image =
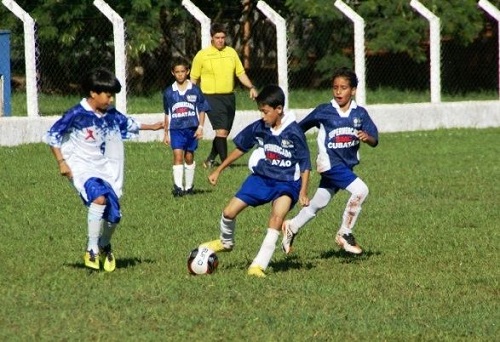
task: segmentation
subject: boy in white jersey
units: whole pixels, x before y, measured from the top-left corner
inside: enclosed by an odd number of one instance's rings
[[[304,132],[313,127],[319,128],[317,139],[318,146],[317,169],[321,176],[320,184],[308,207],[304,207],[294,218],[285,221],[282,228],[284,233],[282,244],[283,251],[288,254],[291,250],[295,236],[306,223],[315,217],[317,212],[325,207],[336,193],[342,189],[349,191],[351,195],[346,205],[342,218],[341,225],[335,237],[336,243],[347,252],[360,255],[363,251],[356,241],[352,232],[361,209],[362,204],[368,195],[368,187],[353,171],[354,166],[359,163],[358,152],[361,142],[365,143],[372,147],[378,146],[378,131],[376,126],[365,109],[357,105],[353,98],[355,94],[358,81],[356,74],[348,68],[335,69],[332,79],[333,91],[333,100],[329,103],[319,105],[298,124]]]
[[[217,252],[224,251],[231,251],[234,246],[234,232],[236,224],[236,216],[250,205],[254,207],[268,203],[272,203],[272,207],[268,222],[266,235],[259,251],[248,270],[250,276],[265,277],[265,271],[273,255],[284,218],[291,208],[299,201],[301,205],[308,205],[307,191],[310,168],[310,156],[305,135],[298,126],[292,113],[284,113],[285,96],[281,88],[275,85],[270,85],[263,88],[256,99],[262,118],[249,125],[236,135],[233,141],[236,147],[215,171],[209,176],[209,180],[212,185],[216,185],[220,173],[233,162],[256,146],[249,159],[249,167],[252,172],[243,183],[238,191],[225,207],[220,220],[220,239],[201,244]]]
[[[157,130],[163,128],[163,122],[152,124],[142,124],[110,107],[115,93],[121,91],[121,84],[109,70],[99,68],[92,71],[83,81],[82,86],[85,96],[80,103],[68,110],[47,132],[46,140],[59,166],[60,174],[67,177],[73,185],[88,209],[87,220],[88,241],[84,259],[85,266],[99,271],[101,264],[106,272],[115,271],[116,261],[112,252],[110,240],[121,217],[119,198],[122,194],[124,154],[122,140],[136,136],[140,130]]]
[[[173,60],[171,67],[171,72],[176,81],[163,92],[163,102],[165,117],[165,128],[164,143],[171,146],[173,153],[173,171],[174,187],[172,193],[174,197],[182,196],[185,194],[194,194],[193,185],[196,164],[194,160],[194,152],[198,146],[198,140],[203,137],[203,127],[205,120],[205,113],[211,109],[204,97],[199,87],[191,83],[188,77],[190,70],[187,62],[179,58]],[[185,184],[182,183],[185,177]]]

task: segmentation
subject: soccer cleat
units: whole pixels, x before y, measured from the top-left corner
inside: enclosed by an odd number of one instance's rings
[[[184,195],[194,195],[195,193],[194,187],[192,187],[184,191]]]
[[[255,265],[254,266],[250,266],[247,273],[249,275],[258,277],[262,278],[266,277],[266,274],[265,274],[263,269],[259,266]]]
[[[100,249],[100,255],[101,261],[103,265],[103,269],[107,272],[112,272],[115,270],[116,266],[116,262],[113,252],[112,254],[111,243]]]
[[[344,235],[337,234],[335,240],[337,244],[347,252],[354,254],[359,254],[363,253],[361,248],[356,242],[354,235],[350,234],[342,234]]]
[[[213,160],[208,160],[208,159],[203,161],[203,166],[205,169],[209,169],[213,167],[215,163],[215,161]]]
[[[93,250],[89,250],[88,252],[87,250],[84,256],[84,263],[86,267],[96,270],[99,270],[100,268],[99,258],[99,254],[95,254]]]
[[[199,246],[204,247],[206,247],[210,249],[216,253],[219,252],[228,252],[232,251],[232,246],[230,247],[225,247],[221,240],[220,239],[216,239],[218,240],[215,240],[203,243]]]
[[[184,191],[182,190],[183,189],[174,185],[174,187],[172,191],[172,195],[175,197],[182,197],[184,195]]]
[[[282,249],[285,254],[289,254],[292,250],[292,246],[294,241],[294,239],[297,234],[292,231],[290,227],[290,220],[287,220],[283,222],[282,229],[283,234],[282,245]]]

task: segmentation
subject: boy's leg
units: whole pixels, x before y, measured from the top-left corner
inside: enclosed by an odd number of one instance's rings
[[[99,248],[98,244],[101,234],[102,222],[102,218],[106,205],[104,204],[99,204],[106,201],[102,195],[101,197],[97,198],[95,202],[91,203],[88,208],[87,229],[88,229],[87,236],[88,234],[87,249],[84,258],[85,266],[94,269],[99,269]]]
[[[183,156],[183,150],[179,149],[173,149],[173,173],[174,187],[172,193],[175,196],[181,196],[184,189],[183,184],[184,173]]]
[[[225,208],[222,214],[220,221],[220,235],[219,239],[207,242],[202,244],[202,246],[206,246],[216,252],[229,251],[233,250],[234,244],[234,233],[236,226],[235,220],[238,214],[248,206],[245,202],[236,197],[233,197]]]
[[[282,228],[283,232],[282,249],[286,254],[290,253],[295,236],[304,225],[315,217],[317,212],[325,207],[329,202],[336,191],[331,189],[323,188],[319,187],[310,202],[309,206],[303,207],[297,215],[293,218],[284,222]]]
[[[116,267],[116,261],[114,255],[112,251],[111,243],[111,239],[117,227],[117,223],[113,223],[105,221],[103,224],[103,229],[101,237],[99,243],[100,256],[103,263],[103,267],[105,271],[110,272],[114,271]]]
[[[331,199],[334,192],[333,190],[324,188],[318,188],[316,192],[310,202],[309,206],[303,207],[300,211],[295,217],[290,220],[290,228],[293,233],[297,234],[302,227],[312,219],[315,217],[317,212],[322,209],[325,208]]]
[[[187,151],[186,151],[184,155],[184,159],[185,187],[185,192],[191,194],[193,193],[193,189],[194,179],[196,164],[194,160],[194,156],[193,152]]]
[[[103,227],[102,234],[99,240],[99,246],[101,249],[106,246],[110,244],[111,240],[112,237],[116,229],[117,225],[117,223],[113,223],[106,221],[103,222]]]
[[[268,224],[269,228],[259,251],[248,270],[248,274],[260,277],[265,277],[265,271],[273,255],[280,231],[284,218],[291,208],[292,200],[289,196],[285,195],[276,199],[273,203],[271,215]]]
[[[352,233],[355,224],[361,210],[362,204],[368,195],[369,191],[367,186],[360,178],[356,178],[353,182],[346,187],[346,190],[350,192],[351,194],[344,211],[341,226],[337,234],[336,241],[338,244],[348,252],[356,254],[360,254],[362,250],[356,242]]]

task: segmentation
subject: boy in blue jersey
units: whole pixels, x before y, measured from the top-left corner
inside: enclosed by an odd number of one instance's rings
[[[257,206],[272,202],[272,208],[268,223],[267,233],[259,251],[248,270],[249,275],[260,277],[265,277],[265,271],[272,257],[280,232],[284,218],[297,201],[302,205],[308,205],[307,189],[311,165],[309,151],[304,133],[297,124],[292,113],[284,113],[285,95],[280,87],[273,85],[264,87],[256,99],[262,118],[249,125],[236,135],[233,141],[236,147],[215,171],[209,176],[209,180],[212,185],[216,185],[221,172],[233,162],[256,146],[249,159],[249,167],[252,172],[243,183],[238,191],[225,207],[220,220],[220,239],[201,244],[217,252],[233,250],[234,244],[234,234],[237,215],[249,206]]]
[[[193,194],[193,184],[196,165],[194,159],[194,152],[198,146],[198,140],[203,137],[203,127],[205,119],[205,113],[211,109],[204,97],[199,87],[195,85],[188,80],[188,76],[190,71],[187,63],[181,59],[174,59],[170,70],[176,81],[163,92],[163,103],[165,115],[165,128],[164,143],[171,146],[173,153],[173,171],[174,187],[172,193],[174,197],[182,196],[185,194]],[[185,175],[185,185],[182,184]]]
[[[289,253],[296,235],[305,224],[316,216],[317,212],[325,207],[336,193],[341,189],[345,189],[351,193],[344,211],[340,228],[337,233],[335,239],[336,243],[347,252],[355,254],[363,253],[361,247],[357,244],[352,231],[361,210],[361,206],[368,194],[368,187],[353,171],[354,166],[359,163],[358,152],[361,142],[365,143],[372,147],[378,146],[378,131],[376,126],[365,109],[357,105],[353,98],[355,96],[358,80],[355,73],[347,68],[340,68],[335,71],[332,78],[333,88],[333,99],[330,103],[319,105],[298,124],[304,132],[313,127],[319,128],[317,139],[318,146],[317,169],[321,176],[320,184],[308,207],[304,207],[294,218],[285,221],[282,228],[283,234],[282,247],[285,253]]]
[[[99,271],[101,264],[106,272],[115,271],[116,263],[111,247],[111,238],[121,218],[119,198],[122,194],[123,181],[124,151],[123,140],[136,136],[140,130],[157,130],[163,128],[163,122],[152,124],[141,124],[135,120],[122,114],[110,106],[113,101],[114,94],[121,90],[121,85],[112,73],[104,69],[95,69],[87,76],[81,86],[86,96],[80,103],[68,110],[61,118],[56,121],[46,134],[46,140],[58,164],[60,174],[67,177],[73,185],[88,209],[87,218],[87,228],[88,238],[84,261],[85,266]]]

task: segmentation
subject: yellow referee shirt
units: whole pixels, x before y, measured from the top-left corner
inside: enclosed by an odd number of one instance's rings
[[[219,50],[211,45],[211,46],[199,51],[193,59],[191,71],[191,77],[195,79],[200,80],[199,84],[201,89],[204,94],[228,94],[234,92],[234,81],[235,75],[240,76],[246,72],[237,53],[232,47],[226,46],[221,50]]]

